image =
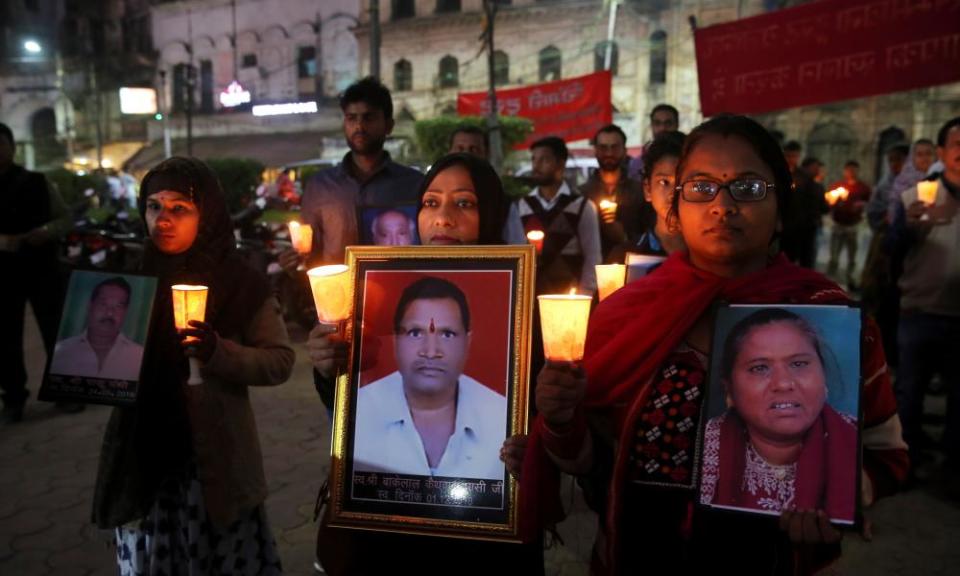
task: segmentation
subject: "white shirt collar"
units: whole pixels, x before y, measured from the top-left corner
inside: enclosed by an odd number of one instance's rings
[[[540,187],[538,186],[531,191],[529,195],[538,199],[546,211],[552,209],[563,195],[572,195],[573,193],[565,179],[551,200],[545,199],[540,193]]]

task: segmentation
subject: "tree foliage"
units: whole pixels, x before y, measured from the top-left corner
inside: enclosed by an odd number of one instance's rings
[[[257,188],[261,181],[261,176],[265,167],[263,163],[255,159],[243,158],[212,158],[204,160],[217,176],[226,196],[228,208],[231,212],[236,212],[243,208],[254,196]]]
[[[432,163],[448,152],[451,136],[458,127],[465,126],[473,126],[486,129],[486,118],[478,116],[441,116],[436,118],[416,121],[414,127],[416,142],[420,156],[425,162]],[[511,116],[500,116],[499,120],[503,143],[503,149],[505,154],[516,144],[524,141],[533,129],[533,123],[528,119]]]

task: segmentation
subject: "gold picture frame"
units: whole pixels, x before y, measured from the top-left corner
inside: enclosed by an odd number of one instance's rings
[[[332,442],[330,526],[475,539],[519,542],[518,485],[498,459],[503,439],[528,431],[528,390],[535,261],[534,246],[521,246],[470,246],[348,247],[346,253],[352,281],[353,312],[343,334],[351,344],[347,370],[338,377]],[[424,442],[406,399],[434,398],[431,386],[448,386],[455,372],[454,432],[442,446],[442,457],[436,462],[436,442]],[[429,327],[416,325],[419,300],[446,303],[448,314],[429,312]],[[452,285],[463,297],[445,295]],[[400,322],[411,322],[420,328],[399,328]],[[425,446],[433,447],[433,464]],[[461,324],[455,321],[458,307]]]

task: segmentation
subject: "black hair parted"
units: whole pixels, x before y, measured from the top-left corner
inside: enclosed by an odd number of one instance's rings
[[[808,337],[822,365],[825,366],[823,350],[824,345],[819,334],[807,320],[791,311],[780,308],[764,308],[739,320],[730,331],[724,341],[720,365],[721,378],[728,381],[730,380],[736,359],[740,352],[744,340],[754,328],[781,322],[787,322],[796,326],[804,335]]]
[[[693,130],[685,140],[681,157],[677,167],[676,180],[678,185],[682,184],[682,175],[686,166],[687,159],[703,138],[712,135],[717,135],[725,138],[738,137],[747,143],[754,151],[762,162],[770,168],[774,178],[774,192],[777,202],[777,217],[782,220],[788,197],[793,187],[793,179],[784,154],[778,142],[770,132],[755,120],[743,115],[720,114],[702,123]],[[679,201],[682,194],[674,194],[669,218],[676,218],[679,212]]]
[[[370,75],[350,85],[340,96],[339,101],[341,110],[345,111],[348,105],[360,102],[364,103],[371,107],[382,111],[386,120],[393,119],[393,104],[391,94],[388,88],[377,79]]]
[[[624,131],[618,125],[614,124],[609,124],[602,127],[596,132],[590,142],[595,145],[600,134],[606,133],[610,133],[617,134],[621,137],[623,145],[626,145],[627,137]]]
[[[547,136],[533,142],[528,149],[532,151],[537,148],[549,148],[560,164],[565,165],[569,155],[567,147],[562,138],[555,136]]]
[[[120,276],[115,276],[102,281],[96,285],[91,293],[90,300],[92,302],[97,298],[103,287],[112,286],[120,288],[125,291],[129,303],[130,295],[131,297],[132,288],[126,279]]]
[[[948,134],[951,130],[960,126],[960,115],[947,121],[940,129],[937,136],[937,146],[942,147],[946,146]]]
[[[651,178],[653,172],[653,168],[663,157],[671,157],[680,158],[686,136],[683,132],[677,131],[669,131],[661,134],[651,143],[642,156],[643,164],[643,174],[645,179]]]
[[[652,120],[655,114],[658,112],[666,111],[673,115],[675,120],[679,125],[679,112],[677,108],[669,104],[665,103],[660,103],[653,107],[650,113],[650,119]]]
[[[465,294],[458,286],[448,280],[431,276],[426,276],[415,281],[406,287],[402,293],[396,308],[393,322],[395,334],[400,334],[402,330],[402,321],[407,309],[411,303],[417,300],[429,300],[452,299],[456,302],[460,310],[462,323],[466,332],[470,332],[470,311]]]

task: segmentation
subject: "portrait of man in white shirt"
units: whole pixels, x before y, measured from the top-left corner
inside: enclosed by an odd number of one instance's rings
[[[57,341],[50,368],[51,374],[131,381],[138,381],[143,355],[143,347],[123,334],[122,329],[130,304],[131,286],[121,275],[104,280],[96,285],[91,294],[87,310],[85,328],[79,334]]]
[[[504,478],[504,468],[498,454],[506,435],[508,409],[506,397],[463,373],[472,342],[470,309],[464,292],[449,280],[428,276],[415,281],[404,289],[393,316],[393,343],[398,370],[359,389],[354,442],[354,471],[497,480]]]

